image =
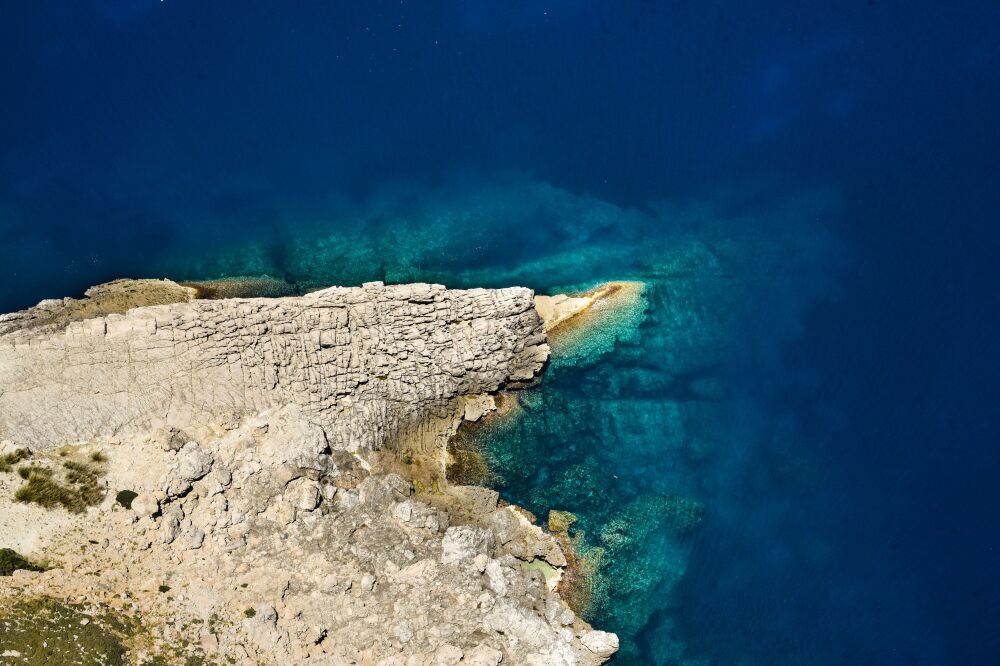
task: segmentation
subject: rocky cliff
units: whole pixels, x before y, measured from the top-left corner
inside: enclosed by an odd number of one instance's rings
[[[44,663],[64,653],[93,658],[93,663],[203,660],[209,663],[418,664],[600,664],[616,651],[617,638],[586,625],[561,599],[555,587],[566,560],[559,543],[514,507],[501,506],[495,492],[478,487],[449,487],[442,474],[447,441],[463,419],[477,419],[493,406],[492,393],[533,379],[548,357],[545,328],[528,289],[448,290],[436,284],[327,289],[297,298],[198,300],[195,291],[166,281],[121,281],[88,292],[88,298],[44,302],[29,310],[0,318],[0,544],[49,567],[45,572],[23,567],[0,580],[0,650],[15,663]],[[72,617],[73,632],[49,619]]]
[[[50,307],[45,318],[36,309],[0,317],[0,438],[12,437],[43,444],[144,431],[157,422],[183,427],[205,425],[225,413],[235,418],[293,403],[324,430],[334,448],[378,450],[390,444],[434,442],[434,433],[426,433],[430,416],[445,417],[462,403],[461,397],[493,392],[506,382],[531,379],[547,358],[548,348],[530,290],[517,288],[494,290],[451,290],[428,284],[389,286],[372,282],[360,288],[330,288],[301,297],[186,301],[131,309],[124,313],[81,319],[69,318],[83,307]]]

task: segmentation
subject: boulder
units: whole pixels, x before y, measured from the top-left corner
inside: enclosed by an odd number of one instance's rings
[[[589,650],[599,657],[604,658],[608,658],[618,650],[619,644],[619,640],[616,634],[597,630],[592,630],[584,633],[580,638],[582,644]]]
[[[152,493],[144,492],[136,496],[131,503],[131,509],[138,517],[150,517],[155,515],[159,510],[159,503],[156,498]]]

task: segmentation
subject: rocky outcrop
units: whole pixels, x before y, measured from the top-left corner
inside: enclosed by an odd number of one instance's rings
[[[553,295],[539,295],[535,297],[535,307],[543,321],[545,331],[551,331],[575,318],[580,314],[605,302],[614,299],[623,291],[635,290],[642,287],[638,282],[607,282],[599,285],[588,291],[574,295],[559,294]]]
[[[549,355],[542,326],[529,289],[451,290],[428,284],[389,286],[371,282],[360,288],[330,288],[301,297],[184,301],[80,320],[73,314],[58,327],[60,312],[86,310],[85,306],[43,307],[0,317],[0,439],[11,438],[41,448],[63,442],[146,431],[158,422],[182,427],[203,426],[225,413],[237,418],[293,403],[323,430],[336,448],[377,450],[393,443],[424,450],[442,442],[466,408],[463,398],[495,391],[506,382],[531,379]],[[175,285],[160,290],[182,294],[186,288]]]
[[[9,340],[29,340],[65,330],[71,323],[114,314],[123,314],[131,309],[150,306],[186,302],[194,299],[198,291],[194,288],[183,286],[169,280],[144,279],[140,280],[118,280],[89,288],[82,299],[69,298],[44,300],[35,306],[22,311],[0,316],[0,337]]]
[[[106,499],[80,515],[10,501],[20,481],[13,469],[0,477],[0,547],[15,546],[56,568],[0,578],[0,620],[9,601],[40,595],[76,603],[100,603],[145,621],[144,639],[130,647],[136,660],[330,664],[512,664],[597,666],[618,649],[615,635],[595,630],[566,606],[553,585],[566,561],[558,542],[513,507],[499,505],[496,491],[470,486],[414,489],[405,466],[383,456],[381,450],[408,451],[442,442],[463,418],[477,419],[495,406],[489,392],[533,378],[549,351],[530,291],[523,289],[451,291],[437,285],[370,286],[354,289],[335,288],[296,298],[177,302],[40,329],[17,328],[23,316],[7,316],[0,342],[0,432],[9,450],[24,446],[33,452],[24,466],[98,465]]]

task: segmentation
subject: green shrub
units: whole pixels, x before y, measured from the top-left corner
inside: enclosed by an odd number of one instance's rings
[[[158,586],[158,589],[160,593],[164,593],[168,592],[171,588],[168,585],[162,584]]]
[[[90,460],[96,463],[103,463],[108,460],[106,456],[102,453],[98,451],[96,451],[90,454]]]
[[[72,483],[85,483],[96,482],[101,474],[99,470],[89,465],[70,460],[63,463],[66,473],[66,480]]]
[[[46,508],[53,508],[61,506],[73,512],[81,512],[84,508],[78,495],[69,488],[47,477],[41,476],[31,476],[26,484],[19,488],[14,495],[16,501],[27,503],[34,503]]]
[[[139,495],[135,492],[130,490],[121,490],[116,495],[116,502],[126,509],[131,509],[132,501]]]
[[[2,548],[0,551],[0,576],[11,576],[15,570],[40,571],[45,571],[44,567],[33,563],[26,559],[14,550],[7,548]]]
[[[17,663],[44,665],[53,664],[103,664],[114,666],[129,664],[127,642],[140,631],[138,623],[104,606],[83,606],[48,597],[17,598],[0,610],[0,623],[3,649],[23,655]]]
[[[247,618],[251,618],[255,617],[256,613],[255,609],[251,608],[248,608],[244,610],[244,614]]]

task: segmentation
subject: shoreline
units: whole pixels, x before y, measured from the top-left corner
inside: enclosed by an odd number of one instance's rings
[[[599,335],[608,324],[608,317],[614,318],[622,311],[644,307],[641,301],[645,286],[644,282],[618,280],[599,283],[590,289],[564,294],[534,296],[535,307],[544,324],[549,342],[557,354],[575,346],[585,347],[587,334]],[[500,480],[491,465],[485,442],[513,419],[523,417],[522,391],[531,391],[533,386],[501,391],[495,397],[497,406],[480,417],[463,421],[448,441],[446,457],[448,461],[446,478],[450,485],[452,472],[458,481],[497,490],[496,486]],[[557,568],[556,588],[575,613],[587,615],[591,587],[590,578],[595,575],[597,565],[592,556],[584,556],[578,548],[584,534],[570,535],[570,529],[576,518],[573,514],[551,506],[543,522],[521,506],[510,504],[528,518],[531,525],[538,525],[559,544],[567,564]]]
[[[391,307],[357,311],[359,317],[364,312],[387,312],[392,317],[437,313],[443,298],[459,299],[456,308],[476,322],[475,308],[487,308],[488,313],[499,307],[497,314],[488,315],[506,317],[512,330],[519,330],[523,342],[502,341],[498,352],[491,341],[476,342],[473,337],[471,351],[487,368],[496,368],[495,374],[477,379],[486,390],[463,393],[465,387],[444,403],[430,401],[413,415],[425,414],[411,424],[405,417],[395,425],[390,420],[381,428],[394,434],[377,449],[351,449],[334,438],[325,446],[310,442],[325,441],[304,405],[252,414],[223,416],[202,424],[199,416],[187,424],[182,435],[177,427],[155,426],[149,431],[132,425],[129,432],[114,430],[114,436],[101,435],[101,421],[79,421],[73,430],[55,423],[37,424],[23,432],[15,419],[0,424],[1,438],[28,442],[48,427],[54,435],[46,441],[74,443],[73,451],[92,456],[92,464],[83,458],[66,462],[49,446],[30,451],[32,462],[24,464],[51,471],[34,483],[71,483],[75,467],[61,468],[67,465],[86,466],[98,486],[103,483],[106,490],[98,507],[67,515],[68,525],[50,525],[52,531],[39,539],[29,556],[52,560],[63,568],[43,572],[17,571],[13,577],[0,579],[0,614],[18,605],[13,600],[40,595],[69,601],[89,598],[73,582],[108,567],[121,570],[121,575],[107,581],[112,600],[119,592],[142,605],[150,622],[174,613],[191,618],[195,608],[178,597],[176,603],[162,590],[177,589],[197,598],[196,588],[208,585],[217,594],[234,599],[224,614],[226,630],[221,634],[201,635],[201,651],[240,655],[240,649],[264,659],[297,659],[313,654],[350,654],[352,636],[330,628],[315,640],[295,638],[295,631],[312,631],[302,625],[294,609],[299,602],[287,600],[288,590],[279,594],[253,580],[249,581],[253,596],[239,590],[225,592],[227,581],[246,579],[262,561],[268,563],[269,579],[281,569],[281,561],[272,558],[290,548],[308,558],[315,547],[309,544],[321,533],[333,544],[352,537],[353,532],[339,533],[338,521],[361,522],[377,528],[362,540],[373,553],[392,545],[393,561],[363,565],[346,552],[331,560],[329,554],[322,559],[325,565],[302,566],[286,572],[293,580],[306,579],[294,584],[321,591],[323,567],[338,566],[351,573],[347,577],[356,579],[344,589],[332,588],[328,600],[352,608],[360,591],[371,595],[380,584],[386,590],[375,598],[385,598],[386,603],[415,604],[414,612],[425,612],[418,583],[411,594],[405,584],[397,593],[392,591],[403,572],[413,569],[406,561],[415,555],[398,545],[410,541],[427,563],[420,571],[433,572],[434,579],[449,580],[459,572],[449,568],[452,562],[460,565],[464,582],[436,583],[445,594],[454,588],[460,596],[441,608],[471,603],[477,606],[441,622],[467,622],[482,615],[488,643],[465,647],[466,654],[487,654],[502,658],[501,648],[514,663],[531,656],[530,651],[548,655],[547,663],[601,664],[618,649],[615,635],[597,631],[566,607],[555,591],[568,561],[557,539],[529,520],[525,511],[500,503],[497,492],[484,487],[449,485],[445,473],[439,477],[443,485],[420,489],[419,474],[408,474],[414,483],[392,473],[393,467],[382,462],[408,453],[440,461],[441,472],[445,472],[448,439],[462,424],[491,419],[516,408],[516,400],[495,399],[495,395],[511,395],[514,389],[532,384],[543,367],[549,352],[543,326],[528,289],[449,291],[438,285],[405,285],[388,287],[376,282],[357,288],[333,288],[293,299],[215,300],[188,300],[159,307],[112,313],[102,319],[80,321],[74,318],[44,331],[37,328],[15,329],[16,333],[33,341],[39,335],[45,344],[15,345],[0,351],[8,357],[0,359],[0,371],[9,372],[20,364],[33,374],[51,364],[57,374],[65,371],[59,358],[45,356],[64,345],[84,345],[77,354],[91,354],[90,348],[105,349],[126,343],[129,355],[99,351],[100,363],[140,363],[134,358],[138,349],[151,349],[149,376],[157,376],[156,363],[176,364],[176,360],[156,352],[149,336],[165,336],[172,341],[180,331],[192,331],[198,341],[205,338],[206,317],[217,317],[228,308],[235,314],[287,304],[307,318],[323,312],[336,314],[341,298],[349,309],[357,307],[351,304],[390,298]],[[385,367],[386,379],[368,377],[340,404],[341,409],[352,409],[363,391],[394,390],[392,364]],[[62,510],[11,503],[11,507],[24,514],[24,524]],[[549,595],[544,616],[535,616],[524,604],[536,594]],[[256,598],[273,600],[247,608],[244,620],[231,617],[231,605],[246,604]],[[118,506],[112,496],[118,487],[136,491],[129,507]],[[93,380],[97,388],[105,385],[98,372],[91,380],[88,373],[78,378],[78,391],[89,391]],[[277,637],[277,644],[250,644],[245,637],[261,631]],[[469,584],[486,586],[478,601],[464,598],[459,591]],[[237,475],[249,474],[266,491],[248,493],[247,480],[236,486]],[[408,343],[399,353],[398,363],[405,366],[420,349]],[[18,409],[36,410],[47,402],[44,393],[29,405],[17,403]],[[318,349],[338,349],[332,336],[327,348],[322,330],[317,335]],[[73,552],[81,539],[95,545],[84,555]],[[465,373],[477,363],[466,362],[460,366],[451,366],[450,373]],[[470,345],[465,333],[475,330],[469,325],[452,344]],[[183,636],[184,630],[164,628],[163,638]],[[109,412],[86,414],[87,419],[119,418]],[[401,374],[418,382],[435,381],[433,377]],[[336,437],[340,421],[328,421],[326,427]],[[5,400],[16,399],[18,385],[14,381]],[[300,446],[302,453],[292,458],[282,450]],[[255,463],[241,473],[246,455],[252,455]],[[131,569],[118,558],[139,557]],[[216,373],[209,379],[212,390],[219,390]],[[103,404],[103,388],[97,391],[95,406]],[[250,614],[251,610],[270,624],[260,625]],[[383,543],[384,531],[401,534]],[[13,492],[19,484],[15,476],[7,489]],[[48,419],[54,416],[42,408],[39,418]],[[447,648],[448,653],[462,653],[462,646]],[[256,443],[242,454],[244,440]],[[129,392],[141,391],[141,384],[130,384]],[[194,287],[177,285],[187,296]],[[229,331],[229,318],[223,317],[223,330]],[[177,328],[168,317],[181,316]],[[18,446],[12,441],[4,441],[4,449]],[[72,409],[88,410],[84,401]],[[52,384],[61,392],[67,390],[64,384]],[[337,638],[323,642],[327,631]],[[359,642],[358,650],[375,650]],[[4,317],[8,321],[18,322],[18,315]],[[23,479],[32,478],[35,472],[24,472]],[[195,328],[185,323],[192,315]],[[149,581],[158,579],[160,591]],[[0,501],[8,502],[6,489]],[[434,649],[435,641],[430,639],[429,649]],[[242,322],[245,315],[239,314],[236,320]],[[395,644],[390,640],[381,650]],[[57,402],[59,410],[69,408]],[[73,571],[71,578],[61,573]],[[485,329],[478,335],[491,335]],[[531,592],[539,584],[540,592]],[[370,566],[372,573],[363,574]]]

